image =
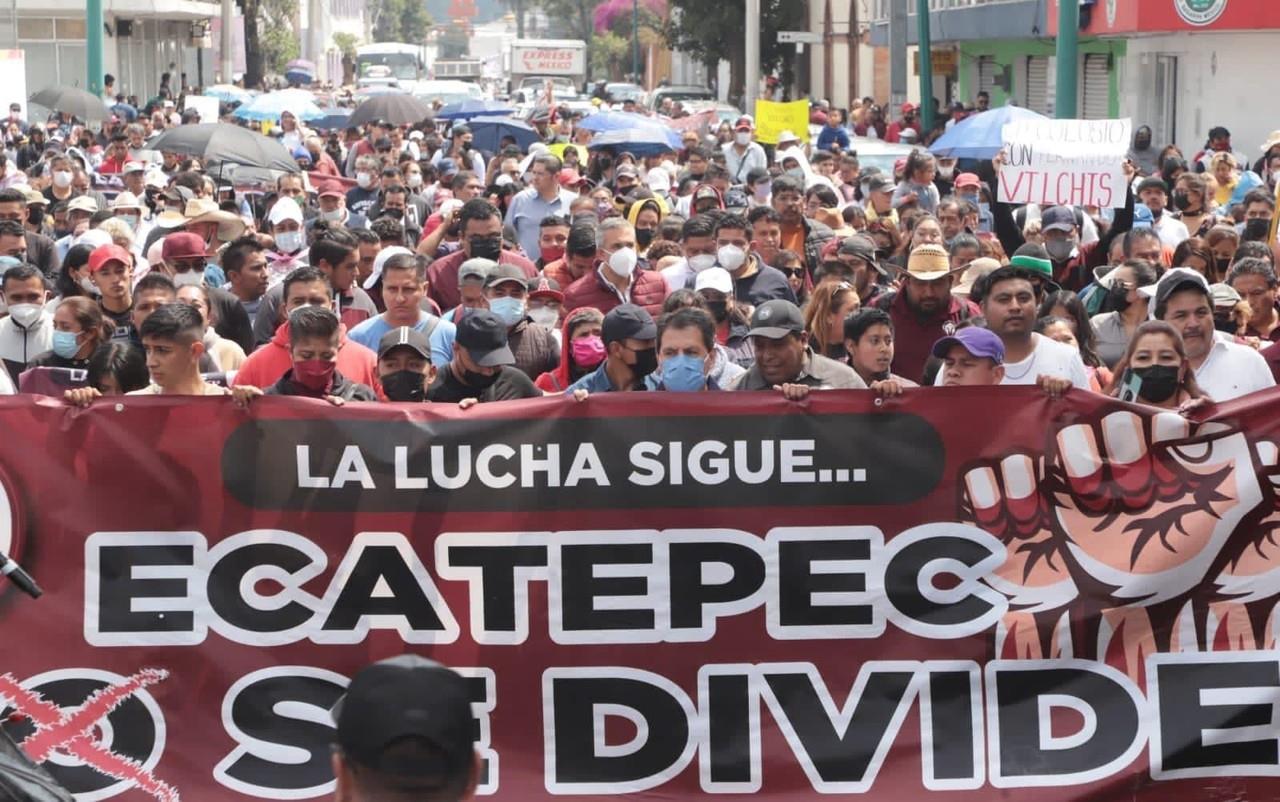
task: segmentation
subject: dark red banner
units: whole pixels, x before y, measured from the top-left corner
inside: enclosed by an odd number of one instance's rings
[[[567,796],[689,799],[808,798],[817,793],[899,801],[937,794],[953,800],[1260,800],[1280,797],[1280,654],[1275,649],[1280,573],[1275,535],[1279,393],[1211,409],[1209,420],[1190,421],[1077,393],[1055,403],[1030,388],[928,389],[881,403],[869,393],[822,392],[797,405],[770,394],[634,394],[457,408],[351,405],[265,398],[243,412],[224,399],[103,399],[85,412],[30,398],[0,402],[0,544],[47,589],[35,602],[0,585],[0,714],[10,735],[83,800],[318,799],[330,794],[331,709],[353,672],[372,660],[407,651],[429,655],[471,676],[484,795],[521,801]]]

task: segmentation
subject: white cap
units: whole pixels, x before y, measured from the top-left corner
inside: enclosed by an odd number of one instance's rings
[[[780,146],[783,142],[793,141],[799,142],[799,138],[789,129],[784,129],[778,134],[777,142]]]
[[[649,188],[656,192],[669,192],[671,187],[671,181],[670,174],[664,169],[660,167],[656,167],[649,170],[646,176],[646,183]]]
[[[716,290],[727,295],[732,294],[734,290],[733,278],[728,271],[722,267],[716,266],[703,270],[697,274],[694,287],[695,291],[706,289]]]
[[[274,204],[268,216],[268,221],[273,227],[282,221],[293,220],[300,224],[304,221],[302,212],[296,201],[289,197],[281,197]]]
[[[113,241],[110,234],[99,228],[94,228],[86,231],[76,239],[73,244],[78,245],[87,245],[94,248],[112,244]]]
[[[128,191],[122,191],[111,201],[109,208],[113,210],[121,208],[141,209],[142,205],[139,201],[136,195]]]
[[[425,138],[425,134],[419,130],[414,130],[409,133],[408,138],[410,140],[420,140]]]
[[[373,264],[371,273],[364,283],[363,287],[367,290],[373,288],[381,276],[384,267],[388,260],[397,255],[408,255],[412,256],[414,253],[407,248],[400,246],[392,246],[380,250],[376,255]]]

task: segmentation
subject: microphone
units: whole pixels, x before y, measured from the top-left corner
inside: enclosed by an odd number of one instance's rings
[[[44,592],[35,581],[20,565],[0,551],[0,574],[5,576],[21,590],[34,599],[41,596]]]

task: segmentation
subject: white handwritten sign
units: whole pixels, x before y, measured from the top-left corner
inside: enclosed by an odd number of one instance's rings
[[[999,175],[999,201],[1020,204],[1092,206],[1107,208],[1123,207],[1126,199],[1126,178],[1122,167],[1131,142],[1131,119],[1113,120],[1026,120],[1006,124],[1002,130],[1004,162]]]

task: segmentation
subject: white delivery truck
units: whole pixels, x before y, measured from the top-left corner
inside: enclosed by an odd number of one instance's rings
[[[541,40],[517,39],[512,42],[507,54],[506,72],[510,80],[509,90],[514,102],[533,102],[540,96],[548,79],[555,83],[555,94],[558,99],[574,99],[586,83],[587,75],[587,44],[581,40]]]

